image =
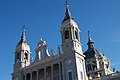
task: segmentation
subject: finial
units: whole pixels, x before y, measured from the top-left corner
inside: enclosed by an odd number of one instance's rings
[[[22,31],[22,35],[19,43],[17,44],[26,43],[26,39],[25,32],[25,25],[23,25]]]
[[[88,44],[87,42],[88,46],[89,49],[94,47],[94,43],[91,38],[90,33],[90,31],[88,31]]]
[[[23,39],[24,38],[26,38],[25,33],[25,25],[23,25],[22,32]]]
[[[68,3],[68,0],[66,0],[65,6],[66,5],[67,7]]]
[[[43,41],[41,37],[40,41]]]
[[[22,32],[25,33],[25,25],[23,25]]]
[[[66,0],[66,4],[65,2],[66,8],[66,14],[69,14],[70,13],[68,7],[68,0]]]
[[[88,31],[88,40],[91,41],[92,41],[90,33],[90,31]]]
[[[22,32],[22,34],[20,42],[24,42],[25,44],[26,40],[25,31],[25,25],[23,25]]]
[[[90,31],[88,31],[88,38],[90,38]]]
[[[66,9],[65,16],[63,22],[69,19],[73,19],[69,10],[68,1],[69,0],[66,0],[65,6],[66,4]]]

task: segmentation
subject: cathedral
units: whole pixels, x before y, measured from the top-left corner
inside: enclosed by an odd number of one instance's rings
[[[25,29],[23,29],[21,38],[19,42],[16,46],[14,57],[15,57],[14,62],[14,67],[12,75],[12,80],[120,80],[120,74],[112,72],[110,68],[110,63],[109,61],[101,52],[94,48],[94,43],[92,39],[91,38],[90,33],[88,33],[88,44],[87,42],[88,47],[87,51],[83,53],[82,49],[82,45],[80,41],[80,33],[79,35],[80,30],[77,24],[74,20],[70,13],[68,4],[66,4],[66,9],[65,16],[61,24],[60,30],[62,43],[61,42],[61,46],[62,47],[58,46],[57,53],[55,56],[52,49],[49,53],[48,48],[48,47],[45,41],[41,39],[38,43],[36,49],[35,48],[36,56],[34,61],[31,61],[30,47],[27,42],[26,40]]]

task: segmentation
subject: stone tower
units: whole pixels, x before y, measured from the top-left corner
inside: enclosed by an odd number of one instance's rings
[[[22,76],[21,70],[26,67],[30,65],[30,48],[26,41],[25,30],[23,27],[22,31],[22,35],[20,41],[17,45],[15,51],[15,55],[14,66],[14,70],[12,74],[12,80],[22,80],[23,74]]]
[[[80,31],[77,24],[74,20],[69,11],[69,7],[67,3],[66,6],[66,11],[64,19],[61,24],[61,29],[60,29],[62,40],[62,56],[64,57],[63,60],[63,65],[62,63],[63,69],[63,80],[86,80],[86,75],[85,62],[84,58],[85,56],[83,54],[82,50],[82,46],[80,42],[80,37],[79,33]]]

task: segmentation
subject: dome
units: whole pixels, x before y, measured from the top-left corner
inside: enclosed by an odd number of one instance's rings
[[[90,48],[92,49],[88,49],[86,52],[82,53],[86,56],[85,59],[90,59],[96,57],[102,57],[103,55],[101,52],[94,48]]]
[[[104,56],[101,52],[94,48],[94,43],[91,37],[90,36],[90,32],[88,30],[88,44],[87,42],[88,47],[87,51],[83,53],[86,57],[84,58],[87,59],[98,57],[103,57]]]

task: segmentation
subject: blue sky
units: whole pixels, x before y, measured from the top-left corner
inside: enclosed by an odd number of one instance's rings
[[[11,74],[13,70],[14,57],[14,53],[16,45],[19,41],[21,36],[21,29],[23,25],[26,25],[26,31],[27,41],[30,46],[31,50],[31,54],[34,58],[35,54],[35,49],[37,44],[41,38],[47,42],[49,49],[53,48],[55,53],[56,53],[58,44],[59,45],[61,45],[61,36],[59,31],[61,23],[64,17],[65,11],[65,0],[0,0],[0,64],[1,62],[0,69],[0,80],[11,80]],[[95,43],[95,48],[96,48],[107,56],[107,57],[111,62],[111,67],[113,67],[120,71],[120,51],[119,53],[120,47],[120,0],[69,0],[69,8],[72,16],[79,26],[81,32],[80,34],[83,51],[87,51],[87,34],[88,30],[90,31],[91,35],[92,38]]]

